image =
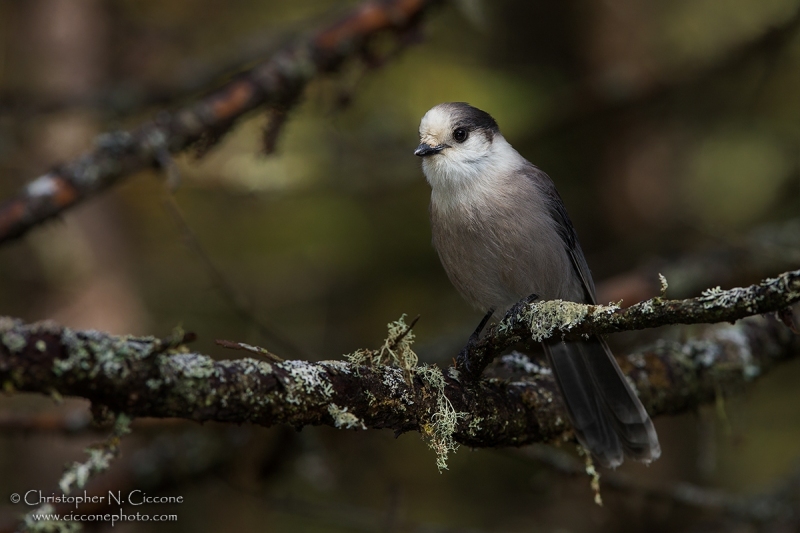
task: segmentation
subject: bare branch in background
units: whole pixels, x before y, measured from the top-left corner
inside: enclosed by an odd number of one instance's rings
[[[67,435],[82,434],[91,428],[92,415],[84,408],[70,410],[66,413],[60,413],[48,412],[32,414],[23,414],[12,412],[0,412],[0,430],[7,433],[16,432],[28,433],[35,432],[48,432],[61,433]]]
[[[103,475],[90,480],[86,488],[92,494],[106,494],[110,492],[128,494],[133,490],[142,490],[148,493],[167,491],[186,484],[218,481],[220,476],[234,476],[237,469],[244,468],[260,481],[267,481],[280,470],[276,466],[292,457],[297,451],[298,434],[289,428],[272,433],[272,439],[263,440],[263,434],[255,435],[250,428],[229,428],[225,431],[209,431],[208,427],[187,424],[183,421],[150,419],[159,423],[165,431],[160,431],[157,439],[147,441],[133,450],[127,446],[114,461],[113,467]],[[79,507],[80,514],[102,514],[120,511],[113,501],[106,499],[102,501],[86,502]],[[5,520],[0,519],[0,533],[9,533],[20,530],[17,517],[9,517]],[[265,454],[256,458],[248,457],[244,452],[250,440],[255,440]],[[63,515],[76,511],[74,503],[55,503],[53,513]],[[133,430],[141,429],[148,419],[141,419],[133,423]]]
[[[187,222],[177,202],[172,194],[168,193],[164,202],[165,208],[182,234],[185,245],[199,260],[210,279],[212,285],[242,321],[253,327],[266,342],[295,357],[308,359],[312,356],[298,345],[262,321],[258,319],[252,305],[233,285],[218,267],[202,245],[198,237]]]
[[[89,447],[85,450],[89,457],[84,462],[74,462],[66,468],[58,484],[59,488],[63,494],[69,494],[74,490],[84,489],[89,481],[93,478],[109,469],[112,461],[119,454],[120,440],[130,432],[131,419],[126,414],[119,414],[116,418],[111,434],[102,442]],[[24,531],[63,530],[63,525],[57,520],[39,520],[33,516],[44,514],[50,514],[54,512],[53,504],[47,503],[28,512],[23,519],[23,525],[20,529]]]
[[[0,243],[19,237],[32,227],[59,214],[65,210],[113,185],[123,177],[159,164],[159,155],[166,150],[174,153],[194,145],[206,148],[220,137],[243,115],[260,107],[284,109],[296,101],[311,80],[337,70],[346,62],[364,54],[373,38],[387,32],[401,35],[414,27],[426,11],[441,0],[374,0],[363,4],[336,23],[323,28],[275,53],[271,58],[240,74],[223,86],[193,104],[171,112],[162,112],[155,119],[132,130],[106,133],[96,138],[94,150],[30,182],[18,196],[0,205]]]
[[[792,500],[797,495],[793,489],[800,480],[800,470],[795,470],[772,489],[755,495],[742,496],[683,482],[659,485],[647,484],[616,471],[603,472],[601,482],[602,490],[607,488],[620,492],[641,495],[649,499],[669,500],[682,505],[707,510],[720,510],[733,517],[749,521],[762,523],[797,517]],[[514,455],[541,462],[558,472],[569,476],[586,477],[586,468],[583,462],[563,451],[553,447],[541,445],[534,445],[513,451]]]
[[[674,298],[688,298],[696,295],[709,286],[718,285],[726,287],[749,283],[773,273],[793,269],[800,265],[800,219],[796,218],[758,227],[740,236],[727,238],[722,242],[704,243],[703,247],[692,252],[686,251],[679,257],[671,259],[652,259],[631,271],[603,280],[597,284],[598,301],[623,301],[623,306],[644,300],[660,293],[658,274],[663,274],[669,282],[669,295]]]

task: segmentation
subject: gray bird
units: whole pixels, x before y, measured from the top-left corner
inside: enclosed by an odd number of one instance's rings
[[[414,154],[423,158],[421,167],[432,189],[430,208],[433,243],[451,282],[469,303],[487,314],[474,335],[478,334],[495,310],[504,311],[519,301],[534,294],[544,300],[558,299],[596,304],[594,282],[565,207],[550,177],[518,153],[501,134],[495,120],[487,113],[464,103],[444,103],[431,108],[420,121],[420,144]],[[658,438],[650,418],[621,371],[603,337],[593,336],[577,342],[546,341],[543,346],[562,394],[579,442],[590,451],[599,464],[612,468],[622,464],[624,456],[647,462],[657,459],[661,453]]]

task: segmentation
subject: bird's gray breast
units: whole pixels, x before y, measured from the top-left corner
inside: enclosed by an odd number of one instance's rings
[[[556,299],[581,300],[583,291],[555,222],[549,212],[546,198],[536,183],[522,173],[511,177],[497,187],[477,187],[461,194],[458,202],[446,200],[433,191],[430,212],[434,246],[451,281],[465,299],[477,308],[484,311],[492,307],[503,310],[525,297],[535,293],[542,299]]]

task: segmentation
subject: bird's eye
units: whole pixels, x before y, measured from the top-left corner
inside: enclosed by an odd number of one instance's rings
[[[468,133],[466,129],[464,128],[458,128],[453,131],[453,136],[454,140],[460,143],[464,142],[467,138],[468,137]]]

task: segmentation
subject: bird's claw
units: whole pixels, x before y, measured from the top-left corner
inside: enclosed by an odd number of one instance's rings
[[[505,318],[513,318],[522,313],[526,306],[527,306],[540,298],[537,294],[532,294],[527,297],[514,304],[506,313]]]
[[[457,357],[458,367],[462,368],[466,374],[471,374],[470,358],[470,354],[472,353],[474,346],[477,342],[479,338],[479,335],[474,334],[470,336],[470,337],[466,345],[462,349],[459,353]]]

